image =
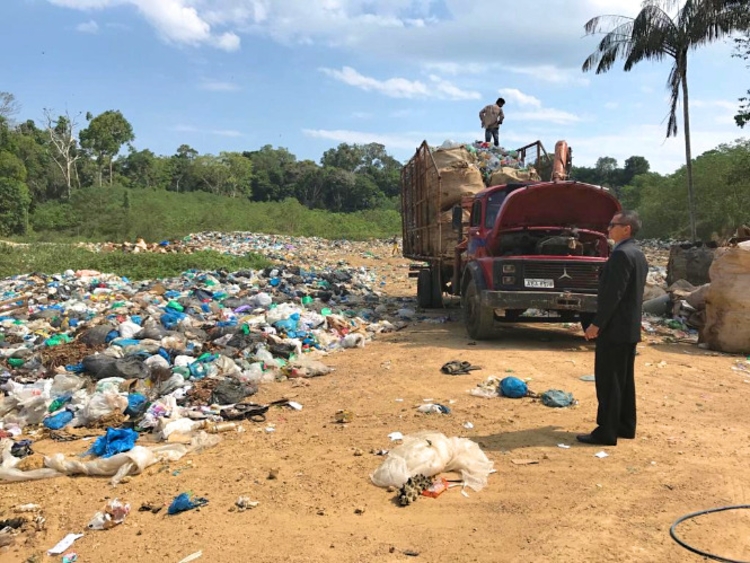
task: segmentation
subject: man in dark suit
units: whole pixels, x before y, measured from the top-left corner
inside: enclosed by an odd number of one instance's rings
[[[595,380],[598,403],[597,426],[591,433],[578,435],[577,440],[586,444],[616,445],[618,438],[631,439],[635,437],[636,421],[636,401],[634,375],[636,345],[640,341],[643,294],[649,266],[644,255],[633,239],[641,227],[641,222],[636,211],[622,211],[614,216],[609,225],[609,237],[615,244],[611,254],[600,275],[597,312],[592,324],[585,331],[586,340],[596,339],[595,366]]]

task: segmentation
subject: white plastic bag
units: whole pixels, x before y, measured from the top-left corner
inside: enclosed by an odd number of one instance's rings
[[[487,477],[493,469],[493,462],[489,460],[476,443],[465,438],[454,437],[449,439],[443,434],[435,432],[419,432],[404,437],[401,445],[390,451],[387,458],[371,476],[372,482],[377,486],[385,488],[390,486],[401,487],[410,477],[419,474],[429,477],[445,472],[460,472],[465,485],[476,491],[481,490],[487,483]]]
[[[123,413],[128,407],[128,398],[113,392],[105,392],[103,393],[94,393],[80,414],[80,417],[84,424],[96,421],[113,413]]]

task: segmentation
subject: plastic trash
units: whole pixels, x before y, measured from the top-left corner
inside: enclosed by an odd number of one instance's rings
[[[500,392],[502,396],[512,398],[518,398],[525,397],[528,393],[528,387],[526,383],[518,378],[513,376],[509,376],[502,379],[500,383]]]
[[[208,503],[208,499],[201,497],[192,496],[188,493],[182,493],[176,497],[170,505],[168,509],[168,515],[174,515],[186,511],[188,511],[203,506]]]
[[[64,410],[52,416],[45,418],[42,423],[44,427],[53,430],[59,430],[63,428],[69,424],[74,418],[74,414],[68,410]]]
[[[551,389],[541,394],[541,400],[544,405],[549,407],[560,408],[568,407],[575,403],[572,393],[566,392],[559,390]]]
[[[130,511],[130,504],[121,502],[116,498],[106,503],[102,510],[96,513],[88,525],[88,529],[101,530],[110,529],[118,525],[123,523]]]
[[[137,432],[128,428],[122,429],[107,428],[105,435],[98,438],[94,443],[88,453],[104,458],[108,458],[120,453],[130,451],[134,446],[139,436]]]
[[[487,479],[494,466],[477,444],[465,438],[447,438],[444,434],[432,432],[420,432],[403,437],[403,443],[389,452],[386,459],[370,477],[375,486],[386,488],[390,486],[401,487],[409,478],[419,474],[431,477],[440,473],[454,471],[460,472],[465,485],[476,491],[481,490],[487,483]]]

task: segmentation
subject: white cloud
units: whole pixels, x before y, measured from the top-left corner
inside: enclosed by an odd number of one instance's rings
[[[463,90],[449,82],[444,80],[437,76],[433,75],[429,77],[430,85],[420,81],[414,81],[403,78],[392,78],[384,80],[380,80],[363,75],[351,67],[345,66],[340,70],[325,68],[319,70],[325,74],[341,82],[366,91],[374,91],[395,98],[436,98],[458,100],[480,99],[481,95],[477,92]]]
[[[193,4],[195,0],[47,0],[53,4],[64,7],[82,10],[104,9],[120,5],[133,5],[142,15],[157,31],[164,41],[175,44],[197,46],[204,44],[213,46],[228,51],[236,51],[240,46],[240,38],[234,32],[227,32],[220,34],[213,33],[210,25],[200,14],[198,10]]]
[[[586,83],[580,72],[580,65],[591,47],[582,40],[584,22],[593,16],[603,13],[621,13],[633,15],[640,6],[640,0],[577,0],[564,6],[558,1],[552,11],[548,2],[530,3],[521,10],[499,7],[488,9],[487,0],[281,0],[47,0],[55,5],[82,10],[102,9],[125,5],[133,5],[164,39],[176,44],[208,45],[231,51],[239,48],[239,37],[243,34],[261,35],[286,44],[321,44],[379,57],[403,60],[405,53],[414,64],[426,64],[442,75],[480,72],[483,66],[500,64],[512,71],[533,76],[541,80],[560,83]],[[487,49],[487,37],[492,37],[493,48]],[[518,32],[533,29],[533,33]]]
[[[93,20],[88,21],[80,24],[76,26],[76,30],[82,33],[97,34],[100,28],[97,22]]]
[[[507,103],[515,103],[522,106],[530,106],[538,108],[541,108],[541,101],[537,98],[531,95],[525,94],[518,89],[510,88],[499,89],[499,93],[502,94]]]
[[[551,108],[540,108],[534,111],[522,112],[513,115],[514,119],[529,121],[541,121],[558,124],[570,124],[581,121],[580,117],[569,112],[564,111]]]
[[[230,92],[239,90],[241,88],[236,84],[231,82],[221,81],[205,80],[199,84],[199,88],[203,90],[218,92]]]

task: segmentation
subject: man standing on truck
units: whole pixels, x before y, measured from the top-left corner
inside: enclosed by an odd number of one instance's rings
[[[504,98],[498,98],[494,104],[489,104],[482,109],[479,114],[482,126],[485,130],[485,142],[489,143],[492,137],[495,147],[499,146],[499,126],[504,122],[504,112],[502,108],[505,104]]]
[[[597,427],[589,434],[578,435],[577,440],[581,443],[603,445],[616,445],[618,438],[631,439],[635,438],[636,420],[636,401],[634,377],[636,346],[641,339],[641,324],[643,296],[648,270],[646,258],[633,239],[642,225],[636,211],[622,211],[614,216],[608,227],[609,237],[615,244],[611,254],[600,275],[597,302],[597,313],[585,333],[586,340],[596,339],[595,364],[595,382],[598,402]]]

